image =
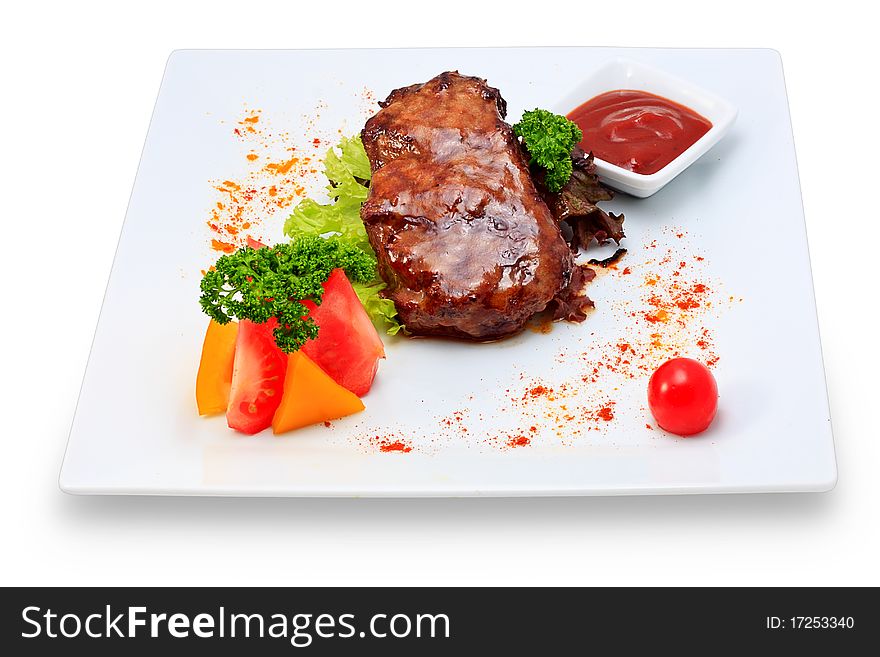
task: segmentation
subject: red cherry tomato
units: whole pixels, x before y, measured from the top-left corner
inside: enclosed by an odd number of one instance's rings
[[[660,427],[672,433],[682,436],[691,436],[702,432],[710,425],[716,414],[718,397],[717,384],[710,370],[700,362],[689,358],[675,358],[661,365],[651,376],[648,386],[648,401],[650,409]]]

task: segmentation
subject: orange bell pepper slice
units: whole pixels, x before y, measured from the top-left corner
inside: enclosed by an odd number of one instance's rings
[[[236,340],[238,331],[238,324],[234,322],[222,325],[211,320],[206,331],[196,383],[196,398],[199,415],[208,415],[226,412],[231,384]]]
[[[275,435],[295,429],[322,422],[337,419],[364,410],[364,404],[357,396],[337,383],[306,355],[301,351],[289,354],[282,400],[273,418],[272,427]]]

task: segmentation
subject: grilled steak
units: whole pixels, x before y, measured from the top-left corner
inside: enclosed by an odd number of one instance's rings
[[[499,339],[521,330],[530,317],[558,298],[565,301],[552,307],[572,307],[571,316],[580,320],[588,298],[578,303],[569,285],[585,280],[576,270],[571,250],[560,233],[559,225],[534,185],[524,154],[509,125],[504,120],[506,104],[497,91],[478,78],[447,71],[427,82],[392,91],[379,112],[367,121],[361,136],[373,170],[369,197],[360,211],[388,291],[408,332],[419,335],[438,335],[481,340]]]

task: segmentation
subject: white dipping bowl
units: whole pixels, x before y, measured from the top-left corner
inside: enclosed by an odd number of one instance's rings
[[[616,57],[600,67],[559,102],[553,111],[565,115],[592,98],[605,92],[624,89],[645,91],[672,100],[693,110],[713,123],[711,129],[671,162],[653,174],[639,174],[595,157],[597,172],[601,180],[609,186],[637,197],[645,198],[657,192],[720,141],[736,120],[738,111],[731,103],[687,81],[635,61]]]

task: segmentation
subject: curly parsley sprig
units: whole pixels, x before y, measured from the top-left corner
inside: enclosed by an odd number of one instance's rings
[[[536,164],[545,169],[545,185],[550,192],[559,192],[571,176],[573,169],[571,154],[572,150],[583,138],[582,132],[577,125],[563,116],[541,109],[524,112],[521,120],[513,126],[514,133],[522,138],[531,158],[530,164]]]
[[[302,236],[288,243],[257,249],[245,247],[229,255],[221,256],[210,271],[206,272],[200,284],[200,303],[202,310],[219,324],[225,324],[235,319],[264,323],[274,316],[279,322],[274,334],[277,345],[286,353],[297,351],[305,342],[317,336],[318,328],[302,301],[308,300],[320,305],[324,284],[334,269],[342,268],[352,283],[367,283],[376,275],[376,258],[348,241],[335,237]]]

